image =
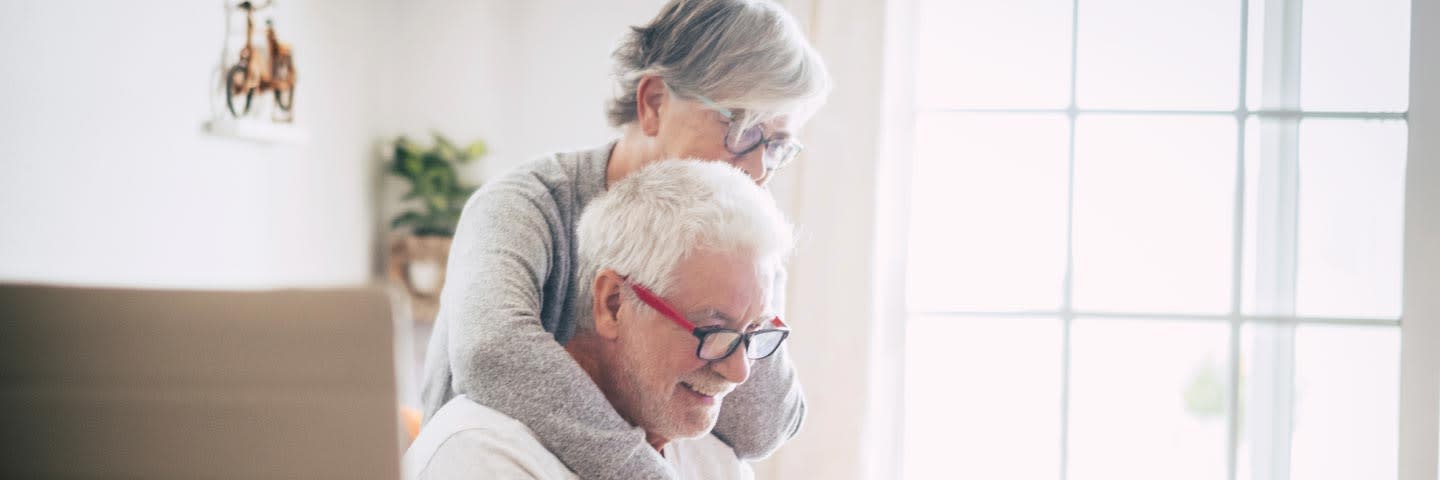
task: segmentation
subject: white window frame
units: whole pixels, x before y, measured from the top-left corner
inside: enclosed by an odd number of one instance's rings
[[[1227,322],[1230,328],[1230,386],[1240,376],[1241,327],[1257,323],[1283,326],[1256,338],[1255,378],[1251,379],[1252,394],[1270,398],[1267,424],[1249,424],[1253,471],[1260,478],[1288,478],[1293,386],[1293,333],[1295,325],[1343,325],[1392,326],[1400,329],[1402,341],[1400,409],[1399,475],[1402,480],[1435,480],[1440,469],[1440,273],[1440,250],[1440,35],[1421,26],[1440,24],[1440,6],[1412,0],[1411,91],[1409,112],[1301,112],[1298,97],[1282,94],[1298,91],[1299,73],[1298,55],[1300,0],[1281,0],[1267,4],[1266,47],[1262,92],[1265,102],[1257,112],[1248,110],[1249,0],[1241,0],[1239,102],[1234,111],[1183,111],[1079,109],[1075,102],[1075,61],[1081,0],[1072,1],[1070,105],[1063,109],[922,109],[914,100],[914,30],[917,0],[897,0],[891,4],[889,62],[904,73],[887,75],[887,97],[904,105],[892,110],[886,125],[891,139],[882,150],[906,160],[881,171],[881,211],[906,211],[908,199],[895,198],[907,192],[913,152],[907,143],[918,115],[924,112],[1062,113],[1070,121],[1069,162],[1071,192],[1068,196],[1066,266],[1061,309],[1054,312],[906,311],[906,318],[918,316],[984,317],[1049,315],[1062,319],[1064,344],[1061,393],[1060,479],[1067,475],[1071,325],[1076,318],[1092,317]],[[1133,114],[1234,115],[1237,120],[1237,142],[1231,309],[1224,315],[1191,315],[1076,311],[1071,306],[1073,220],[1074,126],[1077,116],[1088,113]],[[1372,319],[1296,317],[1294,307],[1298,137],[1295,131],[1301,118],[1357,118],[1407,120],[1409,129],[1402,318]],[[1245,177],[1246,147],[1246,119],[1254,117],[1287,119],[1267,128],[1264,138],[1280,140],[1262,146],[1258,199],[1261,206],[1259,225],[1262,247],[1254,260],[1258,272],[1255,291],[1243,292]],[[1229,389],[1227,478],[1237,478],[1239,393]],[[1253,295],[1289,300],[1260,306],[1256,314],[1244,313],[1242,299]],[[876,295],[900,307],[881,310],[903,310],[903,288],[888,288]],[[902,270],[881,272],[885,278],[897,281],[905,277]],[[889,226],[903,229],[911,220],[900,214]],[[899,464],[901,454],[886,454],[884,463]],[[903,250],[903,241],[880,245]],[[1265,379],[1268,375],[1267,390],[1254,388]]]
[[[1435,480],[1440,477],[1440,32],[1433,27],[1440,24],[1440,2],[1415,0],[1412,4],[1409,137],[1406,191],[1403,322],[1401,328],[1401,373],[1399,451],[1399,479],[1404,480]]]

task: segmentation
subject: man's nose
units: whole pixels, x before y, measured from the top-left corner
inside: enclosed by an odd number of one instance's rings
[[[751,361],[747,356],[745,351],[746,347],[742,342],[730,355],[723,359],[713,362],[712,369],[728,381],[737,384],[743,383],[748,377],[750,373]]]

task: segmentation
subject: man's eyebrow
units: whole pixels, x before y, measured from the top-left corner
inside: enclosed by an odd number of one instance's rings
[[[711,321],[717,319],[727,324],[731,324],[736,323],[733,318],[722,312],[717,309],[708,308],[693,311],[685,316],[694,323]]]
[[[717,309],[709,308],[695,311],[686,315],[687,319],[697,324],[717,319],[726,325],[738,325],[742,328],[746,328],[752,325],[762,324],[775,316],[773,313],[765,313],[758,316],[753,320],[745,324],[741,324],[733,318]]]

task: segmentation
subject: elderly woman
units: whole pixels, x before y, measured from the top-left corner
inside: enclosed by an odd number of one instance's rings
[[[587,203],[620,179],[652,162],[691,157],[731,163],[762,185],[801,149],[793,134],[828,95],[829,81],[822,62],[786,11],[764,0],[671,0],[649,24],[634,29],[614,54],[620,94],[609,103],[608,120],[622,131],[619,139],[595,149],[555,154],[528,163],[481,189],[467,204],[456,232],[439,312],[427,355],[424,400],[427,419],[451,398],[460,394],[526,424],[549,450],[583,478],[674,478],[674,472],[646,439],[645,432],[625,420],[563,348],[576,330],[571,306],[577,301],[578,264],[574,226]],[[754,362],[750,379],[726,397],[714,432],[742,458],[766,457],[797,431],[805,411],[803,394],[783,348],[770,357]]]

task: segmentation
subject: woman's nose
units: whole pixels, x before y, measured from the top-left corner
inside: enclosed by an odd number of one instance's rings
[[[735,157],[731,162],[741,169],[758,184],[763,186],[768,181],[769,173],[764,164],[765,147],[761,146],[742,156]]]

